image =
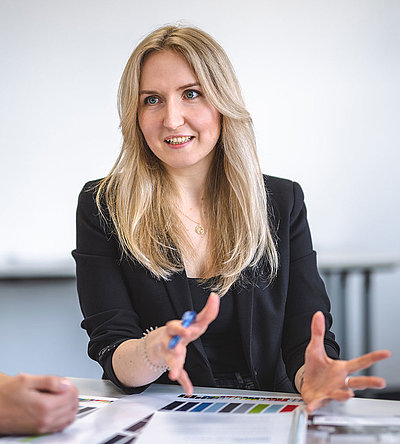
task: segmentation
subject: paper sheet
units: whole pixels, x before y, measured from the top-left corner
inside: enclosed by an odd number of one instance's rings
[[[307,437],[310,443],[334,443],[347,444],[360,443],[365,444],[369,443],[384,444],[398,444],[400,441],[400,417],[395,415],[391,416],[370,416],[372,415],[357,416],[335,415],[332,413],[328,415],[317,414],[309,416],[308,425]]]
[[[199,413],[195,414],[186,414],[179,412],[158,411],[153,416],[142,433],[137,440],[137,444],[154,444],[158,442],[165,444],[208,444],[241,443],[245,444],[288,443],[293,414],[269,415],[231,415]]]

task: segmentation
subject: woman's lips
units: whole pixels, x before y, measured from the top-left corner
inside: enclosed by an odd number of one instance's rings
[[[194,139],[194,136],[170,136],[165,139],[165,141],[169,146],[174,147],[181,147],[188,144],[189,143]]]

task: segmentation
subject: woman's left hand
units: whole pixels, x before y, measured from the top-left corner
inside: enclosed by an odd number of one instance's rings
[[[391,356],[390,352],[386,350],[375,351],[348,361],[331,359],[327,356],[324,345],[325,323],[324,315],[320,312],[316,312],[313,317],[311,327],[311,339],[306,349],[304,367],[298,371],[304,371],[301,392],[302,397],[307,405],[307,412],[311,412],[321,407],[332,400],[345,401],[354,396],[354,390],[370,388],[381,388],[385,387],[386,383],[384,379],[380,377],[370,376],[348,376],[352,373],[362,369],[368,368],[375,363]]]

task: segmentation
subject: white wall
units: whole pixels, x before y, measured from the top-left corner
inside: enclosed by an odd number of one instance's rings
[[[119,78],[129,54],[142,37],[157,26],[179,20],[202,27],[225,47],[237,71],[248,106],[254,118],[258,138],[260,158],[264,172],[297,180],[304,187],[315,245],[321,253],[378,256],[399,256],[400,238],[398,227],[400,200],[398,191],[400,94],[400,2],[396,0],[269,0],[143,1],[69,0],[0,0],[0,123],[0,186],[2,214],[0,221],[0,267],[26,260],[42,261],[68,258],[74,243],[74,216],[77,194],[85,181],[104,176],[112,165],[120,145],[116,107],[116,94]],[[395,348],[399,324],[393,316],[400,308],[396,297],[400,281],[400,273],[378,276],[374,289],[376,310],[374,338],[376,346]],[[395,369],[400,363],[400,351],[396,350],[390,367],[382,366],[382,373],[396,381]]]

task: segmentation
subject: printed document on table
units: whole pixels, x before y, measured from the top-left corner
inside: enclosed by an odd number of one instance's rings
[[[159,411],[155,413],[137,440],[137,444],[153,444],[159,442],[166,444],[205,444],[241,443],[245,444],[286,443],[305,443],[306,425],[305,420],[300,424],[295,421],[300,413],[300,409],[295,413],[291,413],[275,415],[229,415],[220,414],[216,415],[204,413],[184,415],[180,412]],[[297,429],[294,434],[293,426]]]

